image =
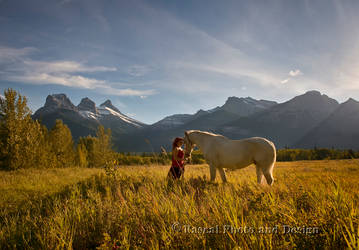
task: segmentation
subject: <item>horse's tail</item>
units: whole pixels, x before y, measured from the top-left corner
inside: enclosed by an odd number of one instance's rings
[[[268,140],[268,141],[272,148],[273,152],[273,159],[272,157],[271,161],[267,167],[268,168],[264,170],[263,173],[267,182],[269,185],[273,185],[274,180],[273,175],[273,169],[276,162],[276,148],[273,142],[272,142]]]
[[[272,145],[274,151],[273,154],[274,152],[273,165],[276,163],[276,154],[277,154],[275,145],[271,140],[270,142]]]
[[[276,149],[275,144],[271,141],[267,139],[263,138],[262,137],[263,141],[262,139],[263,142],[266,146],[267,147],[269,146],[270,147],[270,151],[272,151],[272,155],[271,155],[273,158],[273,165],[276,161]],[[268,148],[267,149],[268,151]]]

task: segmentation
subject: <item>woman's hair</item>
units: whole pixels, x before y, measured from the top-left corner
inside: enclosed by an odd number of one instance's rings
[[[183,141],[184,139],[180,137],[178,137],[174,139],[172,146],[172,150],[174,150],[176,148],[179,141]]]

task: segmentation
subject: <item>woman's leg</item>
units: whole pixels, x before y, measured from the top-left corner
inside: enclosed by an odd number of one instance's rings
[[[168,176],[174,179],[178,179],[180,176],[180,171],[178,167],[172,166],[171,167],[169,171]]]

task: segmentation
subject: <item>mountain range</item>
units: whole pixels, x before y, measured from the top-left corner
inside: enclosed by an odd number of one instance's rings
[[[340,104],[335,100],[317,91],[309,91],[282,103],[265,100],[257,100],[250,97],[229,97],[223,105],[209,110],[200,110],[194,114],[177,114],[166,117],[151,125],[145,124],[124,114],[119,110],[108,100],[98,106],[86,96],[76,107],[65,94],[57,94],[49,95],[46,99],[45,105],[34,113],[33,118],[39,120],[49,128],[54,125],[56,119],[61,119],[70,129],[75,140],[82,136],[95,135],[97,128],[100,124],[107,128],[111,128],[115,148],[120,151],[133,152],[142,152],[159,151],[162,146],[168,150],[174,137],[183,136],[185,130],[196,129],[222,134],[232,139],[240,139],[255,136],[261,136],[272,140],[278,148],[289,147],[302,148],[327,147],[359,149],[359,102],[352,99]]]
[[[82,99],[79,105],[75,106],[65,94],[54,94],[48,96],[44,106],[36,111],[32,117],[37,120],[40,120],[43,124],[49,128],[54,126],[56,119],[61,119],[70,129],[75,140],[77,138],[95,134],[97,129],[100,124],[106,128],[110,128],[115,139],[121,134],[130,133],[147,125],[127,116],[120,112],[117,108],[113,106],[110,100],[107,100],[99,106],[97,107],[95,103],[87,97]]]

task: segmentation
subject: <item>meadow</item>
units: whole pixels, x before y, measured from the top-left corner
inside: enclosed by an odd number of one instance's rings
[[[169,183],[166,177],[169,166],[150,165],[146,166],[118,166],[107,170],[83,168],[49,169],[27,169],[11,171],[1,171],[0,178],[0,247],[6,249],[93,249],[174,248],[273,249],[311,248],[322,249],[359,249],[359,159],[342,160],[278,162],[274,170],[274,186],[257,185],[254,165],[240,170],[226,172],[230,183],[222,184],[218,175],[215,183],[209,182],[209,170],[207,165],[186,165],[185,179]]]

